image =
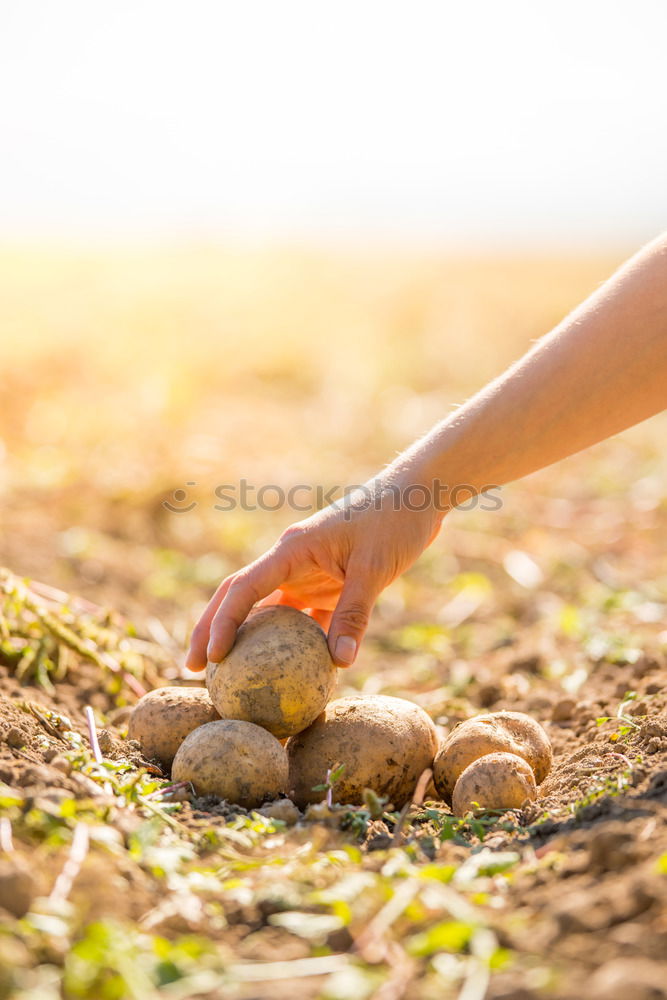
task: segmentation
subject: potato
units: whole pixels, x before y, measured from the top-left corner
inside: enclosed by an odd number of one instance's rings
[[[381,696],[351,696],[333,701],[308,729],[290,739],[286,747],[290,768],[289,792],[300,809],[325,797],[323,791],[313,791],[314,786],[326,784],[328,769],[334,769],[341,764],[346,765],[341,777],[335,784],[332,798],[339,803],[361,804],[364,788],[369,788],[399,808],[409,799],[423,770],[431,766],[437,747],[437,736],[434,724],[425,712],[415,704],[400,698]]]
[[[520,808],[526,800],[534,800],[537,795],[535,777],[531,768],[524,758],[512,753],[499,752],[487,754],[475,760],[463,770],[454,787],[452,798],[452,810],[455,816],[461,816],[470,811],[474,812],[495,809],[507,809]]]
[[[291,736],[305,729],[323,710],[336,687],[337,669],[330,657],[325,634],[318,624],[308,615],[289,606],[272,606],[255,611],[238,630],[235,645],[220,664],[208,663],[206,680],[212,701],[223,718],[233,718],[252,722],[263,727],[279,739]]]
[[[532,718],[522,713],[504,711],[480,715],[459,724],[445,740],[436,756],[434,764],[434,781],[438,793],[446,802],[450,800],[455,783],[465,768],[474,761],[488,753],[503,752],[515,754],[524,759],[532,769],[538,784],[544,779],[551,769],[552,753],[548,737],[543,728]]]
[[[214,707],[205,687],[167,686],[152,691],[143,696],[132,711],[128,727],[128,738],[139,742],[145,757],[158,760],[163,767],[169,768],[179,747],[187,735],[195,728],[219,718],[219,713]]]
[[[184,740],[175,757],[172,768],[172,780],[177,781],[190,781],[198,795],[214,795],[245,808],[254,808],[266,801],[273,801],[288,790],[288,765],[285,751],[274,736],[251,722],[226,719],[208,723],[196,729]]]

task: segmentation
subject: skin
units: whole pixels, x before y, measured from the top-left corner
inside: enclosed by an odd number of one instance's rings
[[[294,791],[294,800],[299,807],[324,799],[324,792],[313,790],[327,781],[327,770],[345,764],[342,774],[335,784],[333,794],[334,802],[361,804],[366,786],[380,796],[386,796],[396,808],[401,808],[412,795],[422,771],[431,767],[437,747],[437,733],[434,725],[426,713],[414,703],[393,696],[347,696],[329,703],[324,712],[311,726],[289,740],[286,748],[290,766],[290,789]]]
[[[208,723],[193,730],[183,742],[175,756],[172,768],[172,780],[177,781],[191,781],[198,795],[213,794],[246,808],[255,808],[267,800],[276,799],[288,789],[288,764],[286,754],[278,741],[264,729],[251,723],[238,720],[219,720]]]
[[[177,751],[183,741],[193,729],[220,717],[205,688],[195,688],[167,686],[150,692],[142,697],[135,707],[129,721],[128,738],[140,742],[145,757],[156,759],[165,767],[170,767]]]
[[[240,629],[233,649],[221,664],[211,664],[207,671],[207,685],[212,700],[223,718],[247,720],[263,727],[280,739],[294,735],[302,731],[322,712],[335,688],[337,671],[330,658],[325,637],[320,627],[309,617],[294,609],[283,606],[263,609],[253,614]]]
[[[187,666],[196,671],[221,660],[234,643],[236,631],[255,603],[286,604],[308,611],[327,630],[331,656],[339,667],[353,663],[379,593],[412,565],[437,534],[453,500],[437,484],[468,487],[456,493],[456,505],[485,490],[521,478],[588,447],[663,410],[667,401],[667,237],[666,233],[640,251],[550,333],[537,342],[526,355],[430,431],[372,480],[372,504],[360,496],[356,507],[331,506],[289,527],[266,553],[221,583],[193,631]],[[420,486],[426,491],[427,503],[395,503],[395,496],[405,497],[407,488]]]
[[[535,720],[523,713],[511,712],[499,712],[479,715],[458,725],[443,743],[434,761],[433,774],[436,790],[444,799],[449,800],[456,782],[462,773],[471,763],[485,755],[504,752],[523,758],[534,772],[536,781],[540,783],[551,770],[552,752],[547,734]]]
[[[525,760],[511,753],[498,752],[489,754],[476,760],[465,769],[455,785],[453,793],[452,810],[454,815],[461,816],[471,810],[476,810],[474,803],[478,804],[481,810],[520,808],[526,800],[534,800],[537,794],[535,778],[529,765]]]

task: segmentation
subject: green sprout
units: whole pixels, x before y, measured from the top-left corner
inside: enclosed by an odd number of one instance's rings
[[[333,792],[336,784],[342,776],[345,770],[345,765],[344,763],[332,768],[327,768],[326,782],[312,787],[312,791],[326,791],[326,803],[329,808],[333,808]]]

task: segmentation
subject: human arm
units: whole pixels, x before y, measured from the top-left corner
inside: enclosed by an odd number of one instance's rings
[[[435,484],[457,487],[457,504],[492,485],[499,486],[549,465],[657,413],[667,405],[667,235],[645,247],[555,329],[536,343],[526,355],[402,454],[373,480],[372,502],[349,508],[334,505],[290,527],[266,554],[222,582],[194,630],[187,665],[200,670],[208,660],[221,660],[233,643],[236,629],[257,601],[281,602],[310,610],[328,631],[331,654],[341,666],[353,661],[378,593],[415,561],[436,535],[448,507],[446,490],[437,502]],[[420,485],[432,500],[421,509],[391,499]]]

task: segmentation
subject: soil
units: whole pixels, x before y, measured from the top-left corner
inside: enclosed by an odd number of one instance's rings
[[[509,707],[502,686],[510,678],[530,673],[529,694],[511,702],[515,710],[527,710],[545,726],[554,748],[554,768],[541,787],[538,801],[525,810],[519,829],[493,832],[484,843],[495,851],[518,847],[529,861],[508,885],[505,907],[489,916],[501,944],[522,957],[522,968],[501,970],[493,976],[487,995],[492,1000],[553,996],[580,998],[583,982],[590,1000],[613,1000],[631,995],[636,1000],[667,996],[664,964],[667,953],[667,886],[656,872],[655,859],[667,850],[667,665],[661,653],[644,653],[635,663],[609,664],[601,659],[575,697],[555,697],[550,682],[541,683],[532,660],[505,655],[493,655],[495,680],[477,689],[478,711]],[[87,740],[84,707],[90,704],[110,721],[100,735],[105,758],[146,766],[138,745],[124,739],[128,708],[118,708],[115,695],[103,690],[96,665],[81,663],[76,676],[56,684],[52,695],[39,686],[18,683],[8,666],[0,666],[0,780],[48,810],[69,796],[104,804],[105,797],[98,784],[69,767],[56,712]],[[95,864],[85,866],[77,882],[74,899],[84,899],[91,879],[98,882],[86,905],[89,920],[108,911],[136,921],[159,902],[159,889],[150,879],[134,876],[128,885],[121,870],[103,875]],[[221,940],[237,958],[299,957],[308,954],[307,944],[266,925],[267,913],[248,905],[227,915],[228,926]],[[15,864],[10,876],[0,870],[0,904],[18,916],[25,910],[20,882],[29,905],[31,896],[46,891],[52,876],[43,870],[23,875]],[[178,821],[204,830],[245,812],[213,798],[191,799],[188,794]],[[416,823],[408,834],[423,853],[459,863],[467,849],[449,841],[431,850]],[[370,825],[362,849],[371,853],[388,848],[393,832],[380,820]],[[172,912],[161,923],[162,930],[192,930],[192,924]],[[126,833],[139,823],[137,813],[116,814],[116,825]],[[557,992],[544,981],[544,956],[557,976]],[[624,706],[625,724],[615,717],[617,706],[627,691],[636,693]],[[303,840],[304,821],[301,816],[293,837]],[[304,995],[314,995],[318,980],[310,979]]]

